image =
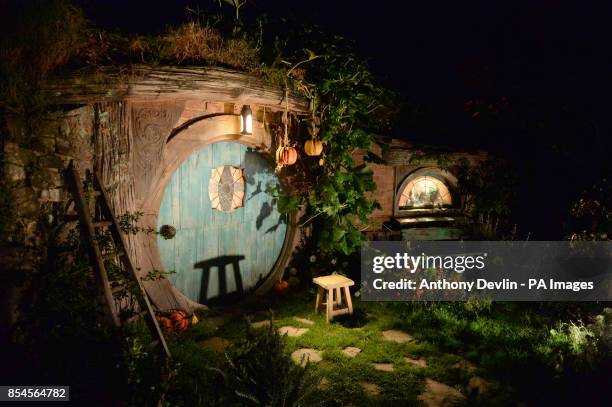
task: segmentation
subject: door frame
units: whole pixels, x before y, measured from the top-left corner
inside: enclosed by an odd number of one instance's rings
[[[205,146],[216,142],[227,141],[239,143],[254,149],[272,162],[274,158],[272,151],[272,140],[269,129],[261,123],[254,120],[253,133],[249,135],[240,134],[240,127],[239,117],[232,115],[215,115],[196,122],[190,126],[182,128],[177,132],[172,133],[172,137],[165,144],[162,152],[161,163],[154,177],[146,197],[140,206],[145,215],[142,222],[147,226],[156,229],[159,211],[165,191],[171,178],[183,162],[194,153]],[[283,273],[299,240],[298,221],[300,214],[297,210],[287,214],[287,228],[280,254],[268,275],[248,294],[262,295],[269,291],[275,282],[282,278]],[[157,242],[157,235],[153,234],[147,238],[145,248],[146,256],[150,260],[152,269],[164,270]],[[183,294],[170,283],[174,296],[178,296],[183,302],[193,308],[201,308],[202,305],[190,299]],[[283,188],[289,188],[287,180],[279,176],[279,180]]]

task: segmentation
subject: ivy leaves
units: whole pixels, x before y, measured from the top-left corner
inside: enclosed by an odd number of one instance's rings
[[[363,240],[362,230],[369,222],[369,218],[373,210],[380,207],[373,196],[376,187],[371,170],[365,165],[356,165],[357,151],[365,152],[365,161],[380,162],[380,158],[370,151],[373,144],[377,142],[375,131],[381,131],[388,119],[387,113],[393,111],[385,106],[393,99],[389,92],[377,84],[366,63],[358,59],[355,55],[343,53],[329,53],[330,47],[317,70],[320,80],[316,83],[322,115],[320,136],[325,146],[326,159],[323,173],[308,195],[308,202],[315,217],[320,216],[322,225],[318,240],[319,249],[329,253],[339,252],[345,255],[349,255],[358,249]]]

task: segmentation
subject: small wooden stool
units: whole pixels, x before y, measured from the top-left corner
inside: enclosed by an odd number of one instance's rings
[[[322,307],[323,302],[324,290],[327,290],[326,310],[326,318],[329,323],[335,315],[352,314],[353,310],[352,302],[349,287],[354,285],[354,281],[342,275],[329,275],[327,276],[313,278],[313,282],[319,286],[317,296],[315,308],[315,312],[319,312]],[[342,308],[342,289],[344,289],[347,307]],[[333,309],[335,305],[337,309]]]

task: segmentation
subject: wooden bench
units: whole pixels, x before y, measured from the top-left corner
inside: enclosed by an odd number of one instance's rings
[[[326,318],[329,323],[335,315],[352,314],[353,310],[352,302],[349,287],[354,285],[354,281],[342,275],[329,275],[327,276],[313,278],[313,282],[318,285],[318,289],[315,308],[315,312],[319,312],[323,304],[324,291],[327,291],[326,308]],[[342,290],[344,290],[346,301],[346,307],[342,308]]]

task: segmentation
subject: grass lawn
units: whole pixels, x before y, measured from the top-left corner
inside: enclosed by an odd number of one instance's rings
[[[214,309],[204,314],[202,320],[186,335],[173,335],[170,341],[173,352],[182,365],[183,374],[202,375],[203,366],[214,367],[223,362],[223,345],[215,351],[201,346],[203,341],[222,338],[232,343],[238,343],[244,338],[249,323],[273,318],[274,329],[286,326],[309,329],[299,337],[286,337],[286,352],[290,354],[300,348],[319,350],[322,360],[308,365],[319,383],[315,391],[308,397],[306,405],[427,405],[443,399],[459,405],[542,405],[550,402],[570,404],[585,383],[590,383],[583,391],[598,392],[592,373],[579,374],[570,368],[562,366],[556,360],[564,357],[559,352],[571,345],[567,335],[552,335],[551,330],[557,321],[535,305],[522,305],[503,303],[438,303],[434,304],[362,302],[354,298],[355,311],[352,316],[337,317],[328,324],[323,313],[314,313],[314,292],[302,291],[283,298],[273,297],[238,306]],[[401,330],[414,338],[403,343],[386,340],[382,333],[388,330]],[[349,346],[362,350],[355,356],[350,357],[341,352]],[[375,368],[375,364],[388,364],[394,371],[382,371]],[[426,366],[414,366],[415,361],[424,362]],[[566,387],[570,382],[577,394]],[[209,379],[215,374],[211,371],[206,374]],[[300,321],[293,317],[303,318],[310,321]]]

